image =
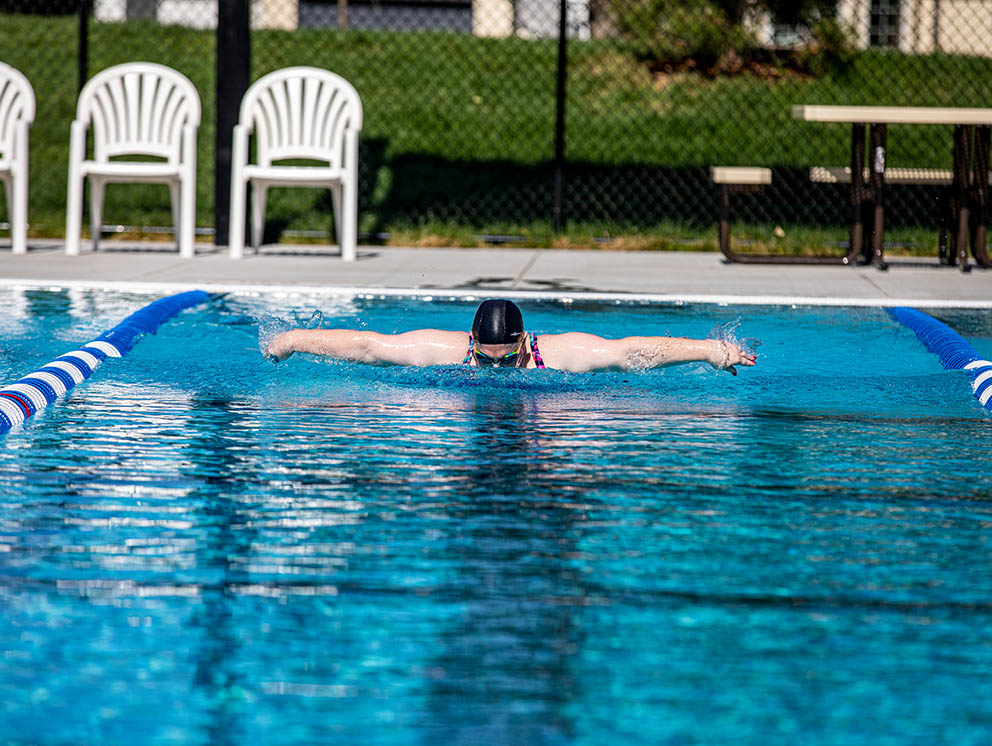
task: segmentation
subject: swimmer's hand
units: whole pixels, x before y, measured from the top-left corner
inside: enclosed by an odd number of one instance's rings
[[[272,339],[263,353],[267,360],[276,363],[283,361],[292,355],[294,351],[290,343],[290,337],[289,332],[284,332],[279,334]]]
[[[717,370],[726,370],[735,376],[737,375],[736,364],[748,367],[756,365],[756,355],[727,340],[712,340],[714,347],[713,355],[709,361]]]

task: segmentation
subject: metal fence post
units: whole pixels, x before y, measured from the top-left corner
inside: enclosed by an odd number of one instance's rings
[[[564,166],[566,82],[567,66],[567,40],[566,36],[567,8],[567,0],[560,0],[558,49],[556,80],[556,101],[554,159],[553,216],[553,229],[556,234],[564,227],[565,217],[563,213]]]
[[[233,129],[237,123],[241,100],[249,85],[250,79],[250,0],[219,0],[217,24],[216,80],[215,177],[214,212],[215,232],[214,245],[227,245],[229,238],[230,183]]]
[[[88,79],[88,21],[91,10],[91,0],[82,0],[79,5],[79,20],[77,54],[77,71],[78,77],[77,94],[81,92]]]

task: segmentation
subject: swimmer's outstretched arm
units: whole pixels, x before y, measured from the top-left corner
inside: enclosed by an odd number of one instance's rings
[[[613,340],[586,333],[566,333],[556,335],[546,334],[540,336],[540,347],[546,364],[550,367],[577,372],[600,370],[641,370],[691,362],[706,362],[718,369],[737,375],[736,365],[754,366],[756,357],[732,342],[712,339],[703,340],[673,337],[636,336]]]
[[[389,335],[366,331],[313,329],[293,329],[275,336],[266,350],[266,354],[278,360],[284,360],[295,352],[309,353],[337,359],[370,364],[421,366],[461,363],[468,345],[468,333],[427,329]]]

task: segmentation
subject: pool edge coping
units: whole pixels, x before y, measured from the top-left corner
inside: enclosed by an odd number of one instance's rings
[[[171,293],[194,289],[215,293],[231,293],[244,295],[267,294],[282,296],[393,297],[412,297],[428,300],[444,298],[454,300],[474,300],[487,297],[499,297],[566,302],[583,301],[678,304],[882,307],[908,306],[934,308],[992,309],[992,300],[857,297],[849,296],[825,297],[821,296],[672,293],[651,293],[584,291],[562,292],[531,290],[403,287],[374,287],[323,285],[292,285],[233,283],[157,282],[0,278],[0,287],[41,289],[50,288],[84,289],[144,293]]]

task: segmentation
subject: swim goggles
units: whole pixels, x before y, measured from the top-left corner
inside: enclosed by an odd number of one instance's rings
[[[477,364],[484,367],[514,367],[516,364],[522,352],[526,335],[523,335],[515,349],[507,354],[497,358],[490,357],[476,348],[473,351]]]

